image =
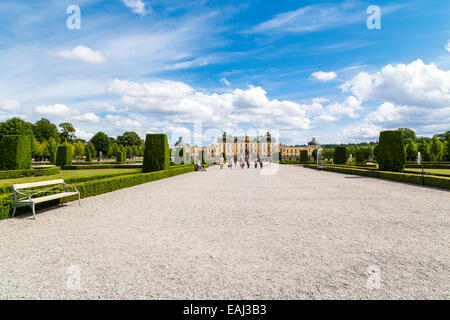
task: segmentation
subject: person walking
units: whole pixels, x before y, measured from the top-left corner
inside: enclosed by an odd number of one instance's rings
[[[255,158],[254,163],[255,169],[259,168],[258,167],[258,160],[259,159]]]
[[[229,164],[229,168],[232,169],[233,165],[233,161],[234,160],[230,159]]]
[[[250,160],[251,159],[247,158],[247,167],[249,170],[250,166]]]
[[[258,161],[260,162],[260,167],[262,170],[263,166],[263,161],[262,160]]]
[[[220,169],[223,169],[224,162],[224,158],[222,156],[220,159]]]

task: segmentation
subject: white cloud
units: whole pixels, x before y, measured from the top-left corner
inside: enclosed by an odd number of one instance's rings
[[[0,110],[3,111],[7,111],[12,112],[10,111],[15,111],[20,107],[20,103],[18,101],[14,100],[0,100]]]
[[[163,115],[173,123],[192,122],[196,120],[203,121],[209,125],[234,127],[240,123],[252,124],[259,127],[308,129],[311,121],[306,117],[306,111],[301,105],[287,100],[280,101],[275,99],[271,100],[267,98],[266,91],[259,87],[250,86],[247,90],[236,89],[229,93],[217,94],[208,94],[197,91],[185,83],[165,80],[160,80],[144,83],[138,83],[115,79],[110,84],[108,88],[109,92],[121,95],[122,103],[131,109],[136,109],[142,112],[157,115]]]
[[[232,84],[225,78],[222,78],[219,80],[227,86],[229,86]]]
[[[71,119],[78,121],[84,122],[95,123],[99,123],[101,119],[100,117],[93,113],[89,112],[84,114],[72,116]]]
[[[446,49],[449,53],[450,51],[450,41],[449,39],[446,46]]]
[[[336,102],[326,106],[321,114],[313,120],[320,120],[328,122],[340,120],[342,116],[347,116],[353,119],[359,118],[358,112],[363,110],[361,103],[358,99],[350,95],[345,101],[341,103]]]
[[[140,0],[123,0],[123,3],[128,7],[132,9],[132,12],[143,16],[151,12],[151,8],[149,6],[147,9],[147,5],[144,1]]]
[[[450,71],[445,71],[441,70],[433,63],[426,65],[420,59],[407,65],[403,64],[399,64],[395,66],[389,65],[383,67],[381,71],[374,74],[370,74],[365,72],[361,72],[351,80],[346,82],[342,87],[343,91],[350,91],[362,101],[375,100],[401,105],[419,106],[425,108],[441,108],[450,106]]]
[[[130,128],[139,128],[143,125],[137,120],[133,119],[122,116],[114,115],[108,115],[110,114],[106,115],[106,120],[110,121],[115,127],[125,131],[129,129]]]
[[[327,72],[319,71],[311,74],[311,76],[312,76],[321,81],[325,82],[330,81],[336,78],[337,76],[338,75],[334,72]]]
[[[63,50],[55,53],[56,56],[67,59],[77,61],[92,63],[101,63],[105,61],[105,58],[100,51],[95,51],[87,47],[80,45],[71,50]]]
[[[90,132],[87,132],[81,129],[75,127],[76,133],[75,133],[77,137],[78,138],[86,140],[90,140],[93,136],[94,134]]]
[[[53,105],[44,105],[38,106],[35,108],[35,112],[40,115],[64,117],[70,114],[70,110],[66,105],[62,104],[55,104]]]

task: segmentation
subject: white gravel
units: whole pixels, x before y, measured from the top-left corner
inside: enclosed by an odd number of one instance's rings
[[[82,200],[81,208],[76,202],[38,212],[36,223],[29,214],[0,222],[0,298],[51,299],[79,298],[84,299],[362,299],[382,298],[393,299],[450,299],[450,260],[449,256],[450,212],[450,192],[441,190],[374,179],[306,169],[298,166],[282,166],[276,175],[263,176],[255,169],[220,170],[214,166],[206,172],[195,172]],[[367,287],[369,265],[380,270],[380,286]],[[80,286],[78,290],[76,278],[76,270],[80,270]]]

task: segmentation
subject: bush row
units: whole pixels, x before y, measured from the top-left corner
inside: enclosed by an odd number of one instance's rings
[[[401,173],[397,172],[392,172],[373,170],[350,168],[335,166],[327,166],[323,168],[323,170],[341,173],[359,175],[390,180],[407,183],[416,184],[439,188],[450,189],[450,178],[431,176],[424,176],[422,181],[422,176],[418,174]],[[317,169],[317,165],[305,165],[304,167],[310,168]]]
[[[34,176],[45,176],[59,174],[60,172],[60,167],[51,167],[49,168],[41,168],[43,169],[36,168],[20,170],[10,170],[0,171],[0,179],[11,179],[23,177]]]
[[[144,173],[125,175],[109,178],[98,179],[81,182],[73,182],[74,179],[65,179],[67,183],[72,184],[77,187],[80,192],[81,197],[84,198],[101,194],[137,185],[162,179],[194,171],[195,169],[194,165],[187,165],[160,171],[156,171],[148,173]],[[11,217],[13,206],[13,194],[0,194],[0,219],[5,219]],[[40,204],[37,208],[38,210],[47,207],[53,206],[59,203],[62,200],[55,200],[57,201],[48,202]],[[29,212],[30,208],[28,207],[24,207],[17,211],[17,215],[25,211]],[[66,198],[66,201],[76,200],[76,196],[71,198]]]
[[[103,169],[135,169],[142,168],[142,165],[134,164],[128,165],[122,164],[112,165],[114,164],[108,165],[103,165],[99,164],[101,165],[77,165],[65,166],[61,169],[66,170],[88,170],[92,169],[96,170]]]

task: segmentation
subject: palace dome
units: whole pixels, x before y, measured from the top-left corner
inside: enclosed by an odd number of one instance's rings
[[[176,147],[190,147],[190,145],[185,143],[182,139],[184,138],[180,137],[179,136],[179,140],[173,145]]]

